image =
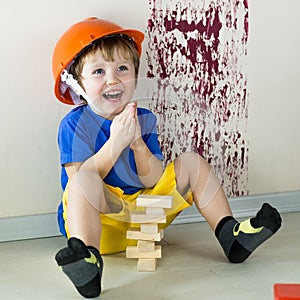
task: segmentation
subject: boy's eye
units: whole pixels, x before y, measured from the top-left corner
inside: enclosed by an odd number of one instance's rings
[[[123,65],[119,67],[118,70],[120,71],[124,71],[128,70],[128,67]]]
[[[96,69],[95,72],[95,74],[103,74],[106,72],[102,69]]]

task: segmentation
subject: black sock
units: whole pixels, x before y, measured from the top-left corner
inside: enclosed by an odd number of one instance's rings
[[[80,240],[76,238],[70,238],[68,241],[68,247],[62,249],[56,254],[55,258],[58,265],[62,268],[63,272],[67,275],[81,295],[86,298],[91,298],[98,297],[101,292],[101,280],[103,268],[103,261],[99,252],[96,248],[87,246]]]
[[[274,234],[281,226],[281,217],[277,210],[267,203],[264,203],[262,207],[258,212],[255,217],[238,223],[233,217],[229,216],[222,219],[217,226],[215,234],[221,245],[229,261],[233,263],[239,263],[245,261],[256,248]]]

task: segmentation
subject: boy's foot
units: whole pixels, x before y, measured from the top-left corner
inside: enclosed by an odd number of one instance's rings
[[[55,259],[58,265],[62,268],[63,272],[67,275],[81,295],[86,298],[93,298],[99,296],[101,292],[101,280],[103,268],[103,261],[99,252],[96,248],[92,247],[88,247],[80,240],[76,238],[70,238],[68,241],[68,247],[62,249],[56,254]]]
[[[264,203],[262,207],[258,212],[255,217],[238,223],[233,217],[229,216],[222,219],[219,223],[216,229],[215,234],[221,245],[229,261],[233,263],[239,263],[245,261],[256,248],[274,234],[275,234],[280,227],[282,221],[280,215],[277,210],[267,203]]]

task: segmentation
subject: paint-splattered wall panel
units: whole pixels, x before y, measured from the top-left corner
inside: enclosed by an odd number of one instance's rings
[[[248,106],[247,91],[247,83],[245,71],[245,59],[247,47],[248,23],[248,9],[247,0],[242,1],[198,0],[150,0],[150,16],[148,22],[146,38],[148,43],[147,48],[148,77],[152,77],[157,83],[157,90],[152,94],[154,101],[148,105],[158,116],[160,139],[167,162],[173,159],[180,153],[186,151],[192,151],[200,153],[210,162],[223,184],[228,196],[235,196],[248,194],[248,144],[246,135]]]

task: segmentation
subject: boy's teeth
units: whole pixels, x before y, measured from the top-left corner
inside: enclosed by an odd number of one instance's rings
[[[115,99],[120,97],[121,96],[121,92],[119,91],[115,91],[111,92],[108,92],[103,95],[107,98],[111,98]]]

